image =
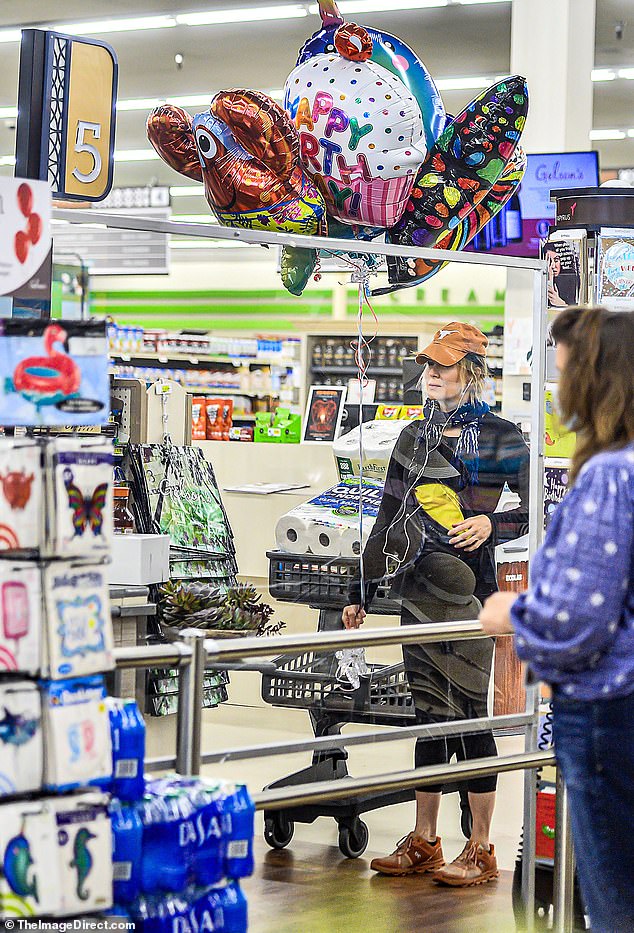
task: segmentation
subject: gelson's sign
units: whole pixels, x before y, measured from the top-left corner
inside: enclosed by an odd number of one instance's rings
[[[116,55],[110,46],[102,42],[35,29],[22,31],[18,101],[16,176],[50,182],[54,198],[87,201],[99,201],[105,198],[112,187],[116,100],[118,71]]]

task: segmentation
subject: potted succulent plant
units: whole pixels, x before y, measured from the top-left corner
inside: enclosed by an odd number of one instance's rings
[[[160,588],[159,607],[162,632],[170,640],[177,639],[181,629],[196,628],[209,631],[211,637],[235,637],[247,635],[275,635],[285,626],[284,622],[270,622],[274,609],[263,601],[253,585],[239,584],[222,589],[203,581],[187,580],[182,581],[171,581]]]

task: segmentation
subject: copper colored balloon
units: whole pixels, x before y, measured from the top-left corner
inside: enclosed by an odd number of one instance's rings
[[[150,114],[147,121],[147,136],[154,149],[169,166],[180,173],[198,182],[202,181],[202,172],[192,129],[192,118],[185,110],[165,103],[154,109]]]
[[[236,140],[257,159],[265,163],[270,170],[286,179],[292,172],[299,159],[299,142],[296,130],[288,114],[267,95],[254,90],[234,89],[218,93],[214,98],[210,108],[213,114],[229,126]]]
[[[335,49],[346,59],[352,61],[366,61],[372,57],[373,45],[371,37],[366,29],[354,23],[350,23],[346,22],[336,30],[334,39]]]

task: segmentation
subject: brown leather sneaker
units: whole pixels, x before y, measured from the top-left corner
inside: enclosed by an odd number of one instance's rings
[[[445,864],[442,849],[440,836],[436,838],[436,842],[432,844],[423,838],[411,833],[398,842],[395,852],[385,857],[373,859],[370,864],[371,869],[383,874],[397,876],[419,873],[433,872]]]
[[[438,883],[457,887],[472,886],[488,882],[495,879],[499,875],[494,847],[491,843],[489,853],[479,844],[473,841],[469,841],[461,853],[453,862],[433,874],[433,881]]]

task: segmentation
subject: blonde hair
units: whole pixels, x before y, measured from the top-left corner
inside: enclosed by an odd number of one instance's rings
[[[486,382],[489,377],[489,371],[485,357],[473,354],[465,357],[457,363],[463,387],[469,386],[469,391],[465,393],[464,401],[477,402],[482,400],[486,391]],[[416,387],[424,394],[425,390],[424,368]]]

